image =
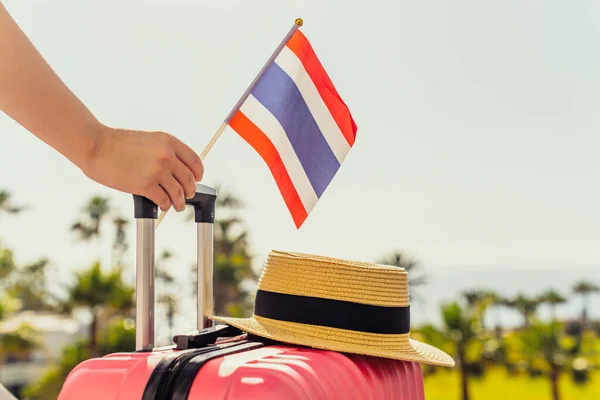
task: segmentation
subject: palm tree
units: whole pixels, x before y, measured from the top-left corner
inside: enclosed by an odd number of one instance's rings
[[[16,267],[12,250],[0,248],[0,284],[5,282],[5,279],[15,271]]]
[[[247,295],[240,286],[243,281],[248,280],[257,280],[256,274],[252,268],[251,258],[248,252],[247,231],[243,230],[239,233],[233,233],[239,227],[241,229],[241,221],[234,217],[216,221],[215,228],[214,257],[214,290],[215,312],[223,315],[228,313],[230,307],[242,303]]]
[[[248,309],[247,299],[249,295],[241,287],[241,283],[247,280],[254,281],[258,278],[252,267],[251,257],[248,248],[248,233],[241,220],[235,215],[235,211],[243,206],[243,202],[231,192],[222,189],[218,184],[216,188],[218,194],[216,207],[217,211],[217,218],[214,224],[214,308],[215,314],[228,315],[234,310]],[[197,266],[193,264],[192,269],[195,279]],[[194,292],[197,296],[197,285],[194,281]],[[193,219],[193,211],[186,216]],[[224,213],[226,217],[218,217]]]
[[[475,311],[481,324],[481,329],[485,329],[485,314],[488,308],[493,305],[498,301],[499,297],[498,295],[491,291],[486,290],[482,289],[477,289],[473,290],[468,290],[463,292],[462,294],[469,307]]]
[[[426,323],[411,330],[411,337],[416,340],[426,343],[450,354],[455,347],[454,341],[448,333],[445,327],[441,327],[430,323]],[[437,372],[437,367],[433,365],[422,365],[423,374],[424,378]]]
[[[35,329],[27,324],[22,324],[13,330],[0,332],[0,361],[9,354],[18,356],[31,354],[29,353],[40,345],[36,333]],[[18,300],[8,296],[0,297],[0,326],[2,320],[11,314],[20,310],[20,304]]]
[[[11,199],[12,196],[10,192],[6,190],[0,190],[0,221],[3,214],[14,215],[19,214],[24,211],[27,207],[19,205],[14,204]]]
[[[123,258],[128,249],[128,245],[126,237],[126,229],[129,223],[128,220],[120,216],[113,217],[113,223],[115,227],[115,238],[113,244],[113,252],[112,257],[113,261],[113,265],[122,265],[124,261]]]
[[[46,258],[41,259],[17,269],[17,278],[7,288],[7,293],[14,298],[20,301],[22,310],[31,310],[35,311],[48,310],[56,311],[57,302],[53,295],[48,289],[47,272],[51,265],[50,260]]]
[[[156,258],[155,265],[155,278],[157,281],[161,281],[165,284],[169,284],[174,283],[175,279],[166,266],[165,263],[173,258],[173,253],[168,250],[163,250],[161,254]]]
[[[39,345],[33,329],[26,325],[22,325],[13,331],[0,333],[0,359],[8,353],[13,354],[27,354]],[[9,286],[8,278],[17,271],[17,267],[12,250],[0,247],[0,286],[6,287]],[[6,190],[0,190],[0,218],[3,214],[16,215],[26,210],[27,206],[15,205],[12,201],[12,196],[10,192]],[[12,312],[17,311],[22,307],[19,300],[7,295],[0,297],[0,321]]]
[[[119,313],[123,311],[130,311],[134,306],[134,295],[135,289],[126,285],[123,281],[122,276],[122,269],[115,268],[106,274],[101,268],[99,262],[95,262],[90,268],[82,272],[76,273],[76,280],[72,286],[68,288],[68,293],[69,303],[86,307],[89,311],[91,315],[91,320],[89,334],[89,351],[92,356],[96,355],[99,316],[102,311],[114,312]]]
[[[502,332],[503,326],[500,315],[501,307],[510,307],[510,301],[506,298],[500,294],[496,292],[491,290],[486,290],[486,298],[489,303],[489,306],[495,310],[495,328],[499,336]]]
[[[11,214],[18,214],[25,210],[28,207],[13,204],[11,200],[12,195],[9,191],[5,190],[0,190],[0,213]]]
[[[455,352],[457,363],[460,369],[460,376],[462,400],[470,400],[470,394],[468,382],[469,376],[468,370],[467,351],[468,347],[477,336],[478,330],[477,328],[478,322],[477,312],[468,306],[464,307],[456,301],[442,305],[442,317],[448,337],[453,339],[455,346]]]
[[[167,262],[173,258],[173,253],[168,250],[164,250],[157,259],[155,265],[155,274],[156,280],[161,282],[165,286],[169,286],[175,282],[175,278],[169,271],[166,265]],[[162,289],[166,292],[159,296],[157,302],[164,307],[167,321],[169,328],[169,336],[172,336],[172,332],[174,324],[174,319],[177,313],[178,307],[178,301],[176,296],[163,288]]]
[[[523,324],[523,328],[526,329],[530,326],[531,321],[533,317],[536,313],[539,306],[542,302],[540,298],[533,297],[529,297],[521,293],[519,293],[516,297],[507,302],[509,306],[515,309],[522,314],[524,323]]]
[[[176,297],[172,294],[162,294],[158,299],[158,303],[165,307],[165,312],[169,329],[169,336],[172,337],[172,333],[174,325],[174,319],[178,309],[178,302]]]
[[[408,275],[410,297],[414,297],[418,301],[423,301],[423,300],[416,291],[415,286],[417,288],[426,284],[427,282],[427,278],[420,263],[416,259],[408,257],[405,253],[398,251],[394,251],[375,261],[379,264],[394,266],[405,269]]]
[[[103,219],[110,211],[109,199],[104,197],[94,196],[87,203],[82,210],[83,214],[79,220],[72,224],[71,231],[75,233],[78,239],[86,242],[97,241],[97,245],[99,246],[100,229]]]
[[[554,322],[556,321],[556,307],[559,305],[567,302],[566,298],[556,291],[552,290],[549,290],[543,294],[540,298],[542,302],[547,304],[550,306],[551,314],[551,321]]]
[[[36,336],[36,331],[30,326],[26,324],[22,324],[14,330],[9,332],[0,332],[0,360],[8,355],[25,356],[29,355],[32,351],[40,346],[40,342]]]
[[[560,400],[560,395],[558,381],[561,372],[567,362],[568,355],[575,355],[580,344],[576,342],[571,349],[564,347],[561,340],[561,325],[557,322],[552,322],[548,324],[542,324],[535,321],[527,331],[523,332],[521,338],[524,345],[523,347],[527,357],[530,362],[536,358],[543,360],[548,366],[549,371],[548,375],[551,385],[552,400]]]
[[[588,319],[589,299],[590,294],[600,292],[600,287],[597,285],[588,281],[578,281],[573,288],[574,293],[579,294],[582,299],[582,308],[581,321],[583,329],[587,329],[589,323]]]

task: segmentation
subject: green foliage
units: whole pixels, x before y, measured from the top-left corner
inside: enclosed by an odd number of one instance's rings
[[[82,214],[81,219],[72,224],[71,229],[77,236],[81,240],[87,241],[100,235],[100,228],[102,219],[110,210],[110,202],[108,198],[98,196],[94,196],[87,203],[82,210]]]
[[[135,322],[130,319],[120,318],[115,320],[110,324],[100,333],[98,346],[99,352],[103,355],[118,352],[130,352],[135,350],[136,339],[135,334]]]
[[[542,364],[545,370],[550,370],[553,366],[562,367],[566,364],[568,350],[564,347],[560,334],[562,328],[561,324],[555,322],[547,324],[536,322],[530,326],[530,328],[520,334],[524,344],[523,348],[524,352],[530,360],[537,361],[537,365]]]
[[[532,320],[536,313],[538,308],[543,302],[542,298],[538,296],[536,297],[531,297],[527,296],[522,293],[518,293],[514,298],[508,300],[505,304],[509,307],[513,308],[522,314],[523,318],[523,327],[526,328],[531,324]]]
[[[477,318],[477,313],[472,309],[466,307],[462,307],[457,301],[454,301],[449,303],[442,305],[442,318],[446,327],[449,332],[450,336],[454,341],[466,343],[475,337],[479,329],[479,322]]]
[[[9,332],[0,332],[0,359],[8,354],[21,357],[26,356],[30,351],[40,345],[37,337],[37,333],[34,328],[27,324],[22,324],[14,330]]]
[[[588,310],[589,306],[588,301],[591,294],[600,292],[600,287],[594,283],[587,281],[580,281],[575,284],[573,288],[573,292],[581,296],[582,300],[582,306],[581,321],[584,328],[588,328]]]
[[[169,329],[169,336],[172,336],[172,330],[174,326],[174,319],[177,313],[178,307],[178,300],[174,294],[164,294],[159,297],[157,303],[164,307],[165,313],[166,318]]]
[[[60,391],[65,380],[72,369],[85,360],[89,359],[88,344],[83,340],[72,345],[67,346],[63,349],[62,356],[57,365],[51,367],[44,373],[40,379],[26,388],[23,393],[25,400],[39,400],[56,399]]]
[[[243,202],[232,193],[217,186],[217,207],[219,211],[214,226],[214,310],[217,315],[226,315],[247,316],[251,311],[252,307],[249,301],[251,294],[242,289],[243,281],[256,281],[258,277],[252,266],[252,258],[249,251],[248,240],[248,233],[241,219],[236,215],[235,211],[243,207]],[[192,270],[194,278],[194,293],[196,293],[196,265],[193,265]],[[188,218],[192,218],[194,214],[189,214]]]
[[[90,358],[89,347],[89,343],[87,339],[81,340],[63,349],[62,356],[58,364],[49,368],[38,381],[34,383],[25,389],[24,394],[26,400],[37,400],[56,399],[69,373],[78,365],[82,362]],[[101,356],[108,354],[119,352],[132,352],[135,348],[135,329],[134,322],[128,319],[120,319],[116,320],[109,324],[105,330],[100,333],[99,337],[98,348]]]
[[[14,256],[12,251],[8,249],[0,248],[0,283],[10,275],[13,273],[16,268],[16,265],[14,260]]]
[[[102,269],[99,262],[95,262],[90,268],[81,272],[75,273],[76,279],[75,283],[69,288],[69,299],[73,304],[85,306],[91,309],[95,309],[102,306],[117,309],[126,309],[134,306],[134,297],[135,289],[125,284],[122,279],[122,269],[117,267],[105,273]]]
[[[172,284],[175,280],[175,279],[166,266],[167,262],[173,258],[173,253],[168,250],[164,250],[156,259],[155,264],[155,280],[160,281],[165,284]]]
[[[250,258],[246,255],[238,253],[229,254],[223,253],[219,253],[215,255],[214,264],[214,277],[217,281],[229,283],[237,283],[254,276],[254,273],[251,268]]]
[[[27,208],[25,206],[15,205],[12,201],[12,195],[9,191],[5,190],[0,190],[0,214],[4,213],[9,214],[19,214]]]
[[[97,356],[97,337],[101,315],[107,318],[113,315],[133,309],[135,302],[134,297],[135,289],[125,284],[122,278],[122,267],[115,267],[106,272],[102,271],[100,265],[97,261],[88,269],[76,274],[76,280],[74,284],[68,288],[68,304],[86,307],[91,312],[91,321],[89,329],[89,351],[93,356]]]
[[[129,221],[120,216],[115,216],[112,221],[115,229],[115,236],[113,241],[112,250],[112,261],[113,265],[118,266],[124,265],[125,261],[125,256],[129,247],[126,236],[126,231]]]
[[[556,305],[565,303],[567,300],[566,298],[556,291],[552,290],[550,290],[541,295],[541,301],[542,301],[551,305]]]
[[[39,345],[35,330],[29,324],[23,324],[11,331],[2,330],[0,333],[0,360],[7,355],[22,357],[27,355],[28,353]],[[14,275],[17,268],[15,264],[12,251],[5,249],[0,249],[0,270],[5,288],[4,293],[0,293],[0,326],[3,319],[20,310],[23,308],[23,300],[14,295],[12,288],[9,284],[8,279],[11,275]]]
[[[432,324],[426,324],[416,329],[411,332],[411,337],[420,340],[440,349],[451,352],[452,342],[446,333],[438,329]]]
[[[241,304],[237,303],[233,304],[230,304],[227,309],[227,315],[231,317],[237,318],[241,318],[246,316],[246,309]]]
[[[527,374],[554,377],[558,367],[562,373],[556,380],[567,399],[600,397],[600,389],[591,383],[600,376],[595,368],[600,365],[600,324],[596,322],[597,333],[580,324],[581,330],[565,330],[561,323],[541,324],[536,317],[537,308],[544,303],[553,308],[566,300],[562,294],[552,291],[530,297],[520,293],[510,299],[486,289],[474,288],[463,293],[455,300],[441,306],[443,326],[438,328],[430,324],[412,330],[411,337],[431,344],[454,356],[458,368],[451,370],[425,366],[428,399],[457,399],[459,394],[454,392],[462,387],[463,398],[486,399],[515,398],[526,392],[523,398],[539,400],[549,398],[550,390],[546,379],[527,379]],[[75,280],[68,288],[68,296],[58,309],[54,296],[47,291],[48,260],[42,259],[26,265],[16,265],[13,253],[8,249],[0,248],[0,280],[3,291],[0,297],[0,320],[22,309],[51,309],[69,312],[77,305],[91,310],[93,320],[88,337],[64,348],[60,361],[47,370],[43,377],[26,390],[28,400],[56,398],[66,377],[75,366],[88,358],[116,352],[129,352],[135,348],[135,326],[131,319],[134,302],[134,289],[123,282],[124,256],[128,248],[126,233],[128,221],[115,212],[108,198],[96,196],[86,203],[79,220],[72,224],[71,229],[81,240],[92,241],[107,233],[103,221],[110,220],[114,231],[112,265],[104,271],[97,262],[75,275]],[[219,189],[217,221],[214,226],[214,288],[216,313],[237,317],[247,316],[252,310],[252,293],[245,292],[243,283],[257,279],[248,242],[249,234],[243,222],[236,213],[244,204],[235,194]],[[176,282],[167,265],[174,255],[165,250],[156,260],[156,278],[167,291],[156,299],[163,309],[170,328],[178,308]],[[3,352],[25,356],[38,344],[36,332],[24,324],[13,332],[4,332],[0,338],[0,358]],[[400,252],[391,252],[377,262],[405,268],[409,275],[411,291],[427,282],[426,277],[417,261]],[[501,307],[513,308],[524,316],[524,329],[504,330],[498,318],[495,330],[485,329],[484,318],[489,310],[496,311]],[[573,286],[573,292],[582,296],[584,303],[583,322],[587,302],[600,288],[592,282],[582,281]],[[9,192],[0,191],[0,214],[17,214],[25,208],[12,204]],[[477,376],[485,379],[472,379]]]
[[[470,385],[472,399],[477,400],[551,400],[551,392],[546,381],[542,379],[531,379],[525,374],[509,374],[501,367],[489,367],[486,371],[485,379],[473,381]],[[425,392],[427,400],[460,400],[460,388],[457,383],[459,379],[459,371],[455,369],[440,369],[434,374],[425,376]],[[591,400],[600,399],[600,370],[590,371],[589,384],[581,386],[565,376],[560,379],[559,383],[564,400]]]
[[[600,292],[600,286],[597,285],[593,283],[586,281],[579,281],[574,285],[573,290],[574,293],[584,295],[596,292]]]
[[[43,258],[19,268],[15,269],[15,277],[6,289],[7,294],[21,302],[21,310],[31,310],[35,311],[48,310],[56,310],[57,303],[55,297],[47,290],[47,273],[50,263],[47,258]]]

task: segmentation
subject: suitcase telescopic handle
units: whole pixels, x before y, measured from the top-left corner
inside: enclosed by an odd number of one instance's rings
[[[158,215],[158,207],[150,200],[140,195],[134,195],[134,216],[136,220],[136,351],[150,350],[154,348],[155,331],[155,221]],[[195,194],[193,198],[186,200],[186,205],[191,205],[194,209],[194,217],[197,227],[197,330],[204,329],[213,325],[210,319],[213,315],[213,230],[217,193],[215,189],[205,185],[197,184]]]

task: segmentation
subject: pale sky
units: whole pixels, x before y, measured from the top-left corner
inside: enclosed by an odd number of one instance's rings
[[[499,2],[449,1],[280,1],[43,1],[3,0],[5,6],[66,83],[104,123],[125,128],[164,130],[172,133],[200,152],[297,17],[305,19],[303,29],[359,126],[356,143],[339,172],[300,230],[296,229],[268,169],[252,148],[228,128],[205,161],[205,184],[222,183],[247,203],[242,215],[249,228],[252,249],[259,265],[271,249],[302,251],[351,259],[372,260],[393,249],[403,249],[418,257],[429,270],[448,274],[449,268],[557,268],[563,272],[574,266],[595,267],[600,263],[600,162],[597,157],[600,147],[600,4],[593,0],[572,1],[506,0]],[[68,230],[83,203],[94,193],[109,195],[127,217],[133,217],[131,196],[111,191],[87,179],[77,168],[7,117],[0,114],[0,186],[35,208],[17,219],[1,220],[0,236],[15,249],[20,262],[48,255],[63,271],[88,265],[93,250],[72,240]],[[172,210],[157,232],[158,247],[174,250],[183,275],[195,256],[195,229]],[[135,244],[132,224],[129,243]]]

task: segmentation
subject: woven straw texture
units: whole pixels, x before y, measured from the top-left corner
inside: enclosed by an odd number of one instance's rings
[[[408,277],[405,270],[397,267],[374,264],[292,252],[271,251],[259,281],[259,289],[279,293],[325,298],[378,306],[401,307],[409,306],[408,286]],[[453,359],[444,352],[434,347],[411,339],[409,334],[377,334],[270,319],[258,316],[250,318],[237,318],[213,317],[215,321],[232,325],[255,335],[287,343],[341,352],[359,354],[445,366],[455,366]]]

